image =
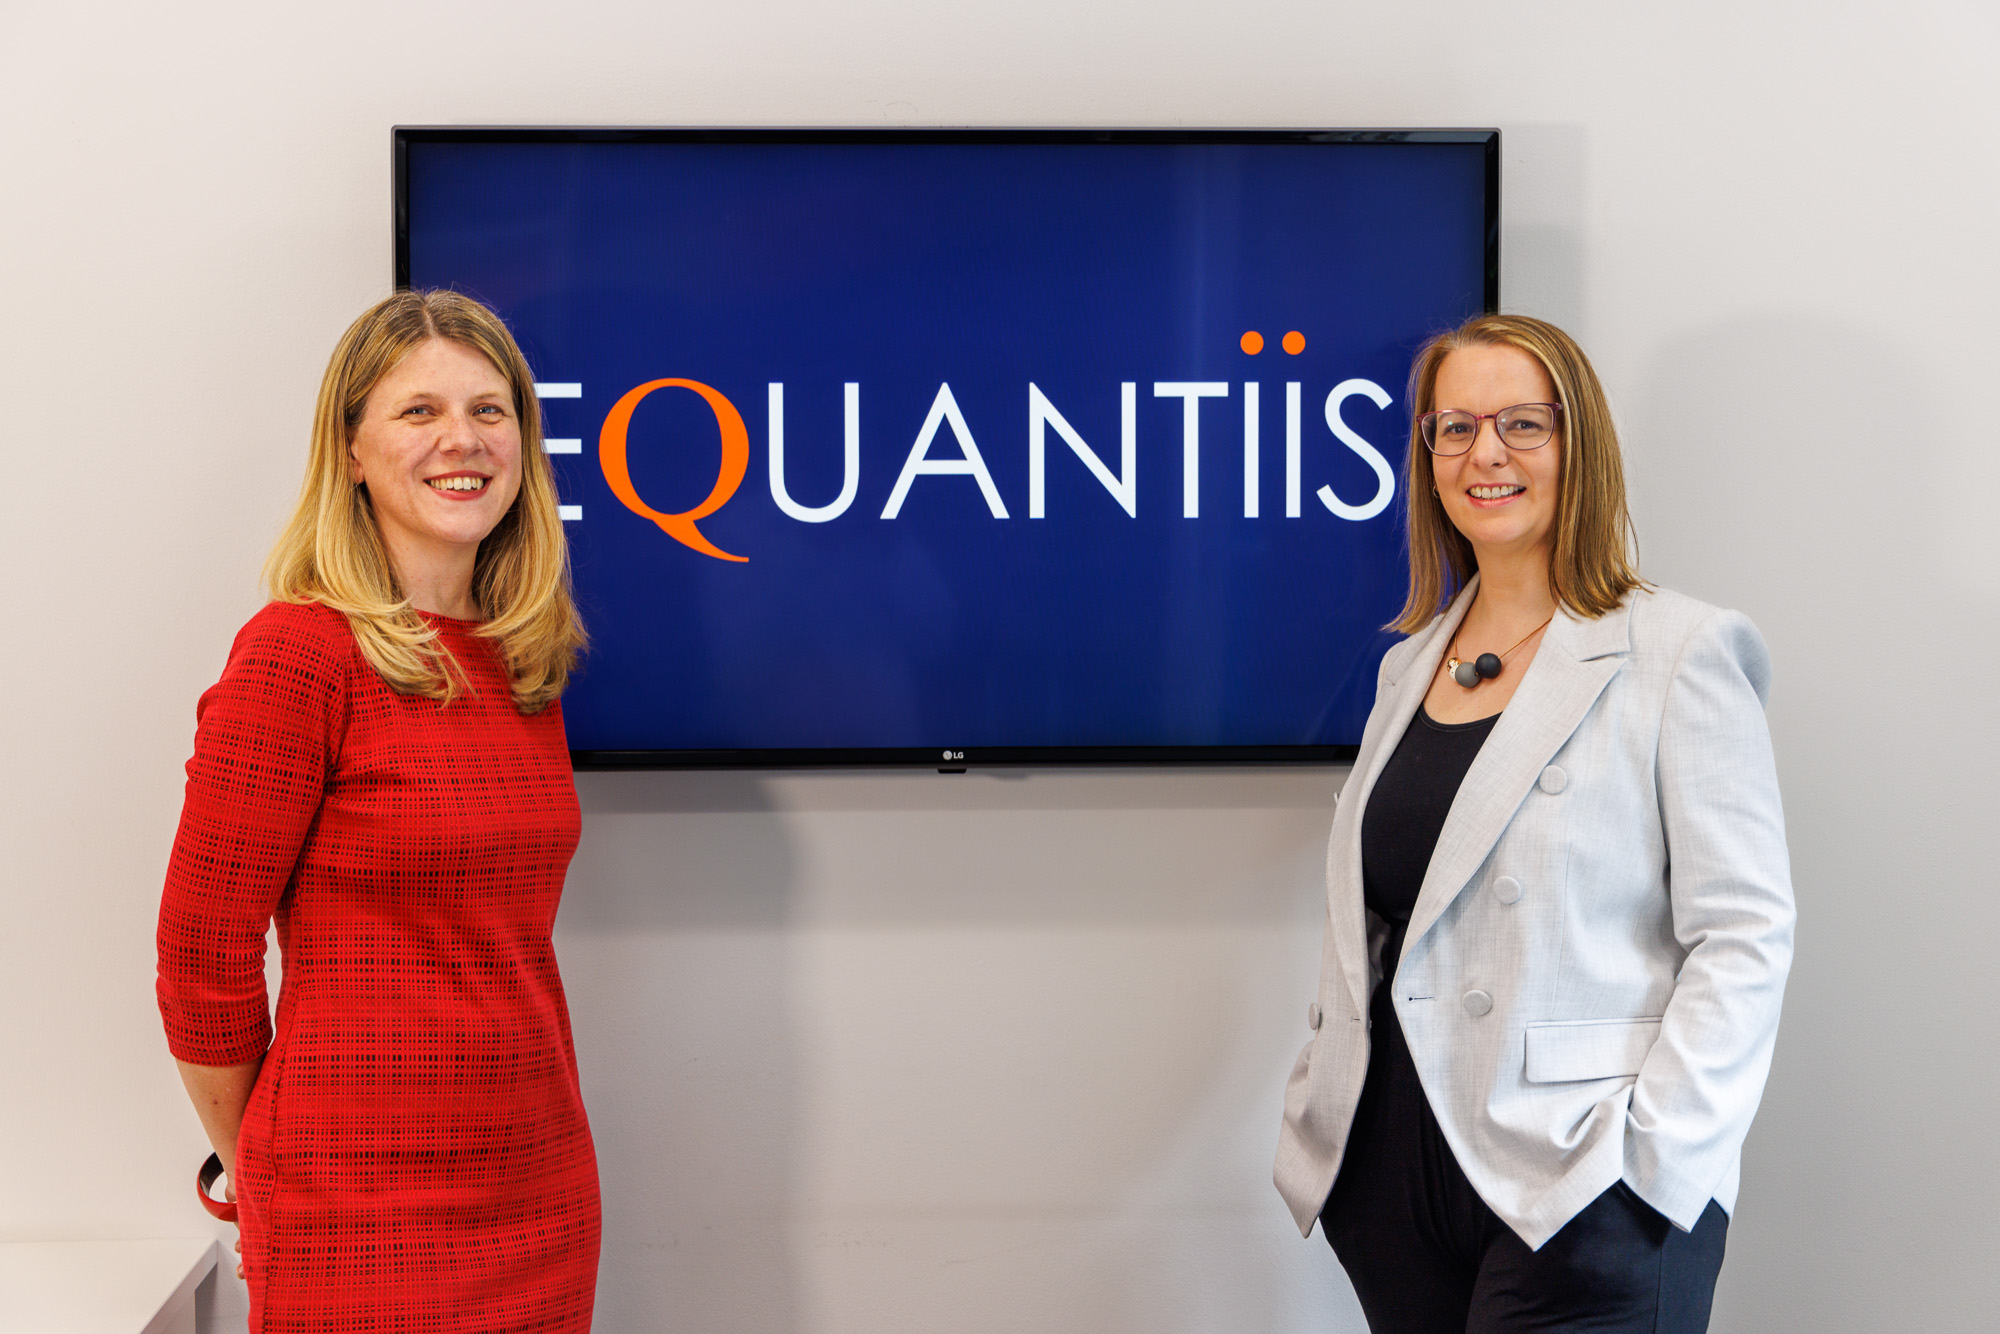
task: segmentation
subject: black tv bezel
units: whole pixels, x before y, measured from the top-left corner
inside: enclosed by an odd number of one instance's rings
[[[1365,145],[1476,144],[1485,148],[1484,310],[1499,308],[1500,131],[1496,128],[1231,129],[921,128],[474,127],[398,126],[392,128],[393,268],[396,289],[409,288],[409,147],[414,144],[485,143],[947,144],[1047,144],[1136,145],[1229,144]],[[1353,745],[948,747],[942,737],[937,747],[650,750],[570,750],[572,765],[577,770],[923,768],[955,773],[974,767],[1096,767],[1236,765],[1321,765],[1351,762],[1359,748]]]

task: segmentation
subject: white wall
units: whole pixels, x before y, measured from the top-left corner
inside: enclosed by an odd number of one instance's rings
[[[255,570],[295,491],[313,389],[335,335],[388,282],[388,126],[399,123],[1497,125],[1506,132],[1506,304],[1569,324],[1592,349],[1623,413],[1647,571],[1656,579],[1754,616],[1780,669],[1773,709],[1802,909],[1799,956],[1770,1093],[1751,1141],[1717,1330],[1990,1329],[2000,1181],[1996,1156],[1994,776],[1995,524],[2000,117],[1991,90],[1996,10],[1969,0],[1794,4],[1097,2],[715,6],[354,3],[311,7],[224,3],[0,6],[0,358],[5,384],[0,782],[0,1237],[199,1233],[187,1182],[203,1146],[165,1053],[151,999],[153,914],[197,697],[257,599]],[[1283,1073],[1303,1035],[1320,915],[1315,867],[1336,771],[980,775],[586,775],[586,834],[558,929],[608,1200],[602,1330],[1358,1330],[1352,1301],[1321,1241],[1300,1242],[1266,1181]],[[209,1324],[222,1329],[241,1296],[224,1284]]]

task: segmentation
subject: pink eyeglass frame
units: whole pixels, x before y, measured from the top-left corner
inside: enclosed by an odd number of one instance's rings
[[[1507,449],[1517,452],[1527,452],[1544,447],[1553,439],[1564,408],[1560,403],[1541,403],[1529,402],[1507,406],[1491,414],[1472,414],[1459,409],[1435,410],[1422,415],[1418,420],[1420,438],[1429,452],[1440,457],[1457,457],[1470,451],[1477,442],[1479,422],[1494,420],[1496,436]],[[1541,407],[1550,409],[1555,419],[1551,424],[1549,437],[1532,446],[1513,446],[1498,429],[1498,418],[1526,407]],[[1470,416],[1475,419],[1475,433],[1464,449],[1447,453],[1437,449],[1434,440],[1434,424],[1436,419],[1448,412]]]

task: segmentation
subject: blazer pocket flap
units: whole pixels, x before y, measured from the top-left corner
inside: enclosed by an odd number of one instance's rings
[[[1661,1031],[1660,1017],[1635,1019],[1532,1024],[1526,1028],[1525,1079],[1531,1083],[1572,1082],[1637,1075]]]

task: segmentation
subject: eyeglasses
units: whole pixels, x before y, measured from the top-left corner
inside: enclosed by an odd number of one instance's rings
[[[1455,456],[1469,451],[1478,437],[1481,421],[1493,420],[1497,437],[1509,450],[1524,451],[1540,448],[1552,439],[1561,404],[1529,403],[1511,406],[1492,414],[1476,414],[1460,410],[1432,411],[1419,418],[1421,436],[1426,446],[1434,455]]]

